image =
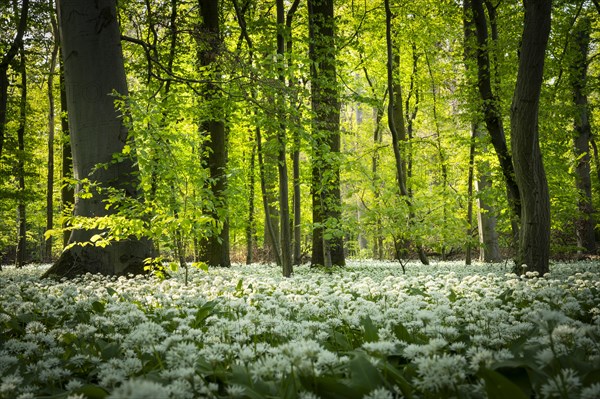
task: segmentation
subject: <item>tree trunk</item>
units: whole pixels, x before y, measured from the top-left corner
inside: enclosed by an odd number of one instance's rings
[[[475,27],[477,42],[477,50],[476,54],[478,69],[478,88],[483,104],[483,109],[485,124],[496,152],[502,171],[507,189],[508,204],[511,210],[511,224],[513,228],[513,237],[516,244],[518,233],[518,220],[521,214],[519,187],[515,179],[513,160],[507,146],[498,96],[493,92],[491,80],[491,71],[487,22],[482,0],[471,0],[473,23]]]
[[[284,39],[285,19],[284,0],[276,0],[277,26],[277,53],[279,57],[278,70],[278,79],[282,90],[278,94],[278,104],[279,122],[277,138],[278,144],[278,160],[279,194],[280,222],[281,230],[282,271],[284,277],[290,277],[293,271],[292,266],[291,227],[290,225],[288,175],[286,149],[286,126],[285,122],[287,113],[287,101],[285,93],[282,89],[286,87],[284,71],[285,69],[285,43]]]
[[[529,271],[537,271],[542,275],[549,271],[550,227],[550,211],[548,187],[539,144],[538,111],[544,66],[545,52],[549,36],[552,4],[551,0],[525,0],[525,17],[517,80],[511,108],[511,142],[515,168],[515,177],[520,190],[520,196],[522,209],[517,266],[525,264]]]
[[[574,153],[577,164],[575,169],[576,181],[576,187],[579,193],[578,204],[580,215],[576,223],[577,244],[587,253],[595,253],[596,247],[594,227],[595,223],[593,213],[590,167],[590,147],[591,127],[589,119],[589,109],[587,95],[587,87],[588,57],[591,29],[590,19],[584,16],[579,19],[574,28],[571,47],[572,52],[570,70],[570,80],[575,108],[574,129]]]
[[[129,196],[137,196],[134,161],[129,159],[112,164],[112,155],[121,152],[127,138],[127,130],[114,106],[114,98],[111,94],[114,90],[121,95],[127,95],[127,89],[115,0],[94,0],[64,1],[58,0],[58,14],[62,45],[72,150],[73,156],[74,178],[79,181],[89,179],[101,186],[122,190]],[[150,240],[131,237],[103,248],[92,245],[75,245],[68,248],[45,275],[72,277],[87,272],[109,275],[120,275],[130,273],[143,273],[143,261],[152,254]],[[90,199],[76,196],[74,210],[75,216],[88,217],[106,216],[112,211],[105,208],[104,196],[95,191]],[[78,244],[89,242],[91,237],[101,232],[93,230],[73,230],[69,243]],[[95,168],[99,164],[108,164],[107,168]],[[83,187],[78,184],[77,191]]]
[[[405,164],[402,157],[400,149],[400,140],[406,137],[406,132],[403,118],[401,89],[399,84],[395,83],[394,78],[394,68],[398,63],[393,53],[393,45],[391,35],[391,25],[392,15],[389,3],[389,0],[385,0],[386,24],[387,64],[387,82],[390,95],[388,107],[388,123],[392,138],[392,144],[395,160],[396,178],[398,186],[399,194],[403,198],[407,205],[409,210],[409,224],[415,217],[411,197],[406,186],[406,175],[404,167]],[[420,243],[417,241],[417,247],[420,259],[423,264],[430,264]],[[395,241],[396,253],[399,254],[398,247],[399,243]]]
[[[250,135],[250,140],[251,150],[249,160],[248,181],[247,185],[248,189],[248,222],[246,228],[246,243],[247,247],[246,256],[246,264],[252,264],[254,261],[254,245],[255,243],[254,238],[256,233],[255,220],[255,204],[254,200],[255,194],[255,171],[256,147],[253,135]]]
[[[66,214],[67,210],[72,213],[71,209],[75,201],[74,194],[74,189],[70,182],[73,177],[73,170],[72,155],[68,122],[68,108],[66,94],[66,89],[64,75],[64,66],[62,60],[59,60],[60,86],[61,119],[62,145],[62,167],[61,176],[62,180],[61,195],[61,206],[63,214]],[[71,234],[69,230],[63,231],[63,248],[67,246]],[[67,228],[66,222],[63,222],[62,228]],[[62,59],[62,51],[60,59]]]
[[[27,25],[29,5],[29,0],[23,0],[21,6],[21,11],[16,34],[7,52],[0,61],[0,160],[2,156],[3,146],[5,138],[5,134],[7,118],[8,94],[9,81],[8,76],[8,70],[12,61],[13,61],[17,54],[22,43],[23,36]]]
[[[19,111],[19,123],[17,131],[18,150],[17,163],[17,176],[19,189],[18,200],[18,233],[16,251],[16,267],[21,267],[25,264],[26,250],[26,232],[27,224],[25,190],[25,135],[27,120],[27,75],[25,53],[22,41],[19,47],[20,59],[19,72],[21,76],[21,93]]]
[[[228,153],[227,132],[224,122],[224,109],[220,92],[218,65],[218,57],[222,50],[223,43],[220,31],[219,12],[219,0],[198,0],[202,22],[199,27],[199,46],[198,55],[201,66],[206,69],[214,81],[206,84],[204,90],[204,99],[210,107],[210,114],[207,120],[203,121],[201,128],[208,136],[206,144],[207,150],[204,161],[209,170],[210,178],[209,188],[213,197],[213,208],[208,211],[212,218],[218,222],[219,228],[201,241],[201,260],[212,266],[229,267],[231,263],[229,251],[229,229],[228,210],[226,194],[227,184],[227,163]]]
[[[479,260],[485,262],[498,262],[503,259],[500,253],[498,232],[497,231],[497,219],[495,209],[491,206],[480,196],[477,198],[477,208],[478,226],[480,249],[480,253]],[[476,180],[476,191],[479,193],[485,193],[492,187],[492,183],[487,164],[480,164],[478,176]]]
[[[54,86],[54,77],[59,46],[58,35],[58,29],[53,14],[51,19],[54,43],[51,55],[50,66],[48,78],[48,101],[49,105],[48,114],[48,135],[47,152],[48,156],[47,175],[46,208],[46,230],[51,230],[53,227],[53,214],[54,208],[53,204],[54,178],[54,151],[55,109]],[[46,241],[44,257],[45,261],[50,262],[52,259],[52,251],[53,241],[51,236]]]
[[[314,118],[312,126],[313,153],[312,166],[312,175],[313,225],[312,255],[311,264],[316,265],[346,265],[341,227],[341,200],[339,160],[340,146],[340,105],[336,74],[336,51],[334,37],[334,0],[308,0],[308,12],[310,45],[309,54],[311,61],[311,101]]]

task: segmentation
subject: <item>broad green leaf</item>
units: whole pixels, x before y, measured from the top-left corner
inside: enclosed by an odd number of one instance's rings
[[[483,368],[476,374],[484,379],[487,394],[489,399],[504,399],[508,398],[513,399],[528,399],[528,396],[515,384],[498,372],[487,368]]]
[[[351,375],[351,385],[355,390],[366,394],[384,385],[384,381],[379,371],[362,352],[356,352],[348,365]]]
[[[371,318],[367,314],[367,316],[361,319],[361,325],[363,326],[365,335],[364,338],[365,338],[365,342],[374,342],[379,340],[378,331],[378,330],[374,325]]]

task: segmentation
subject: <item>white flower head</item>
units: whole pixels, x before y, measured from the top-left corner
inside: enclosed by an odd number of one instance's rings
[[[143,399],[152,398],[161,399],[169,397],[169,390],[160,384],[155,382],[141,379],[135,379],[126,381],[114,390],[106,399]]]

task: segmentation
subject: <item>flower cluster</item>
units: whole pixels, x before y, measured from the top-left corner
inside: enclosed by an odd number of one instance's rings
[[[493,392],[517,393],[544,398],[587,398],[600,397],[600,271],[595,263],[553,264],[552,275],[541,277],[534,273],[522,276],[507,273],[501,265],[442,263],[426,266],[409,264],[407,276],[396,263],[357,261],[344,268],[321,271],[298,266],[292,278],[281,278],[279,269],[263,265],[236,266],[226,269],[190,270],[188,285],[178,273],[165,281],[149,276],[109,277],[88,274],[77,279],[56,281],[38,278],[48,266],[31,266],[23,269],[5,268],[0,277],[0,398],[32,398],[40,396],[134,398],[263,397],[324,398],[330,397],[367,398],[428,398],[449,397],[482,398]]]

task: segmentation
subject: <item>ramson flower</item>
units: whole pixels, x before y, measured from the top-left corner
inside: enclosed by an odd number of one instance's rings
[[[132,380],[126,381],[114,390],[106,399],[142,399],[153,398],[158,399],[169,398],[169,390],[160,384],[155,382],[141,379],[136,379]]]
[[[446,388],[450,388],[456,384],[460,383],[464,379],[466,375],[465,371],[467,363],[464,357],[460,355],[449,355],[445,353],[441,355],[434,355],[430,357],[420,357],[414,360],[417,367],[417,378],[415,378],[415,386],[424,391],[429,391],[438,392]]]

